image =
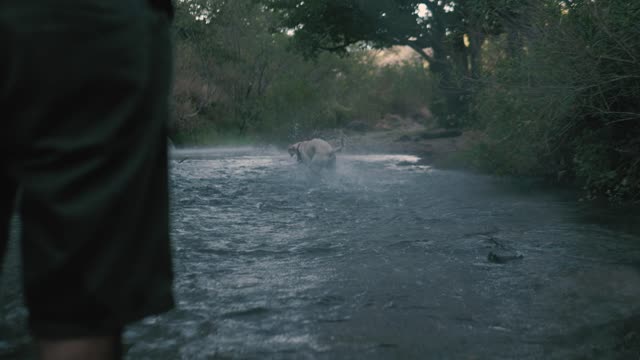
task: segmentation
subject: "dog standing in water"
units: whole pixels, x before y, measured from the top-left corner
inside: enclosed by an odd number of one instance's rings
[[[304,141],[293,144],[288,147],[289,156],[296,156],[299,163],[303,163],[309,167],[314,173],[318,173],[323,169],[335,170],[336,164],[336,153],[341,151],[343,148],[343,140],[341,141],[341,145],[335,149],[327,142],[321,139],[316,138],[308,141]]]

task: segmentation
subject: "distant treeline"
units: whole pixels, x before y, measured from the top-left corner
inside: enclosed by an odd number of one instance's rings
[[[178,1],[174,30],[176,42],[176,72],[173,102],[174,106],[171,136],[177,144],[206,144],[245,141],[282,142],[309,136],[324,129],[342,127],[352,122],[371,122],[381,119],[387,112],[409,117],[430,103],[433,85],[429,72],[420,62],[402,63],[386,66],[376,66],[375,52],[365,46],[354,50],[347,56],[326,52],[312,58],[291,49],[292,32],[278,27],[278,15],[253,0],[219,1]]]
[[[179,2],[176,22],[177,58],[174,135],[181,142],[210,142],[221,136],[259,137],[269,141],[282,141],[325,128],[343,126],[354,120],[374,122],[387,112],[407,116],[427,104],[439,126],[479,130],[484,134],[482,142],[459,160],[465,166],[504,175],[541,176],[584,186],[588,199],[603,196],[615,200],[640,199],[640,1],[616,0],[464,0],[449,1],[361,0],[233,0],[195,0]],[[401,45],[412,49],[423,60],[385,67],[375,64],[371,49],[384,49]]]

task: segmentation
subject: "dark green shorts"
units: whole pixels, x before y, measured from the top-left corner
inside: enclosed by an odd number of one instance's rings
[[[21,243],[25,297],[32,331],[38,338],[63,338],[114,333],[132,321],[168,310],[173,306],[171,253],[168,232],[168,181],[166,131],[171,67],[171,47],[167,14],[153,9],[146,0],[2,0],[0,4],[0,43],[3,49],[0,58],[0,259],[6,247],[9,219],[15,205],[17,189],[21,192],[18,206],[23,227]]]

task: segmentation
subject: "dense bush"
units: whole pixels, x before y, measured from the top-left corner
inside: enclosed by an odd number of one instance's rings
[[[506,56],[505,37],[493,37],[485,47],[485,76],[477,83],[473,104],[475,119],[471,125],[486,130],[487,140],[476,152],[476,165],[501,173],[529,175],[543,175],[563,180],[575,180],[584,185],[589,198],[604,195],[614,199],[631,198],[638,199],[640,195],[640,41],[638,30],[640,22],[640,2],[618,0],[604,1],[585,0],[568,2],[545,1],[532,8],[534,21],[525,28],[526,38],[520,56]]]

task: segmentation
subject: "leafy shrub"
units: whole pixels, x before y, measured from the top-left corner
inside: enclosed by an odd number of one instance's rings
[[[521,56],[517,58],[505,56],[504,39],[497,38],[491,39],[493,52],[487,54],[487,76],[477,85],[473,105],[476,120],[473,125],[486,131],[488,140],[477,152],[476,165],[501,173],[571,178],[584,185],[589,198],[603,195],[613,199],[638,199],[640,178],[640,101],[640,39],[637,35],[637,25],[640,21],[640,3],[618,0],[593,2],[585,0],[566,2],[561,10],[554,1],[546,1],[537,6],[532,18],[536,19],[527,30],[527,39]]]

